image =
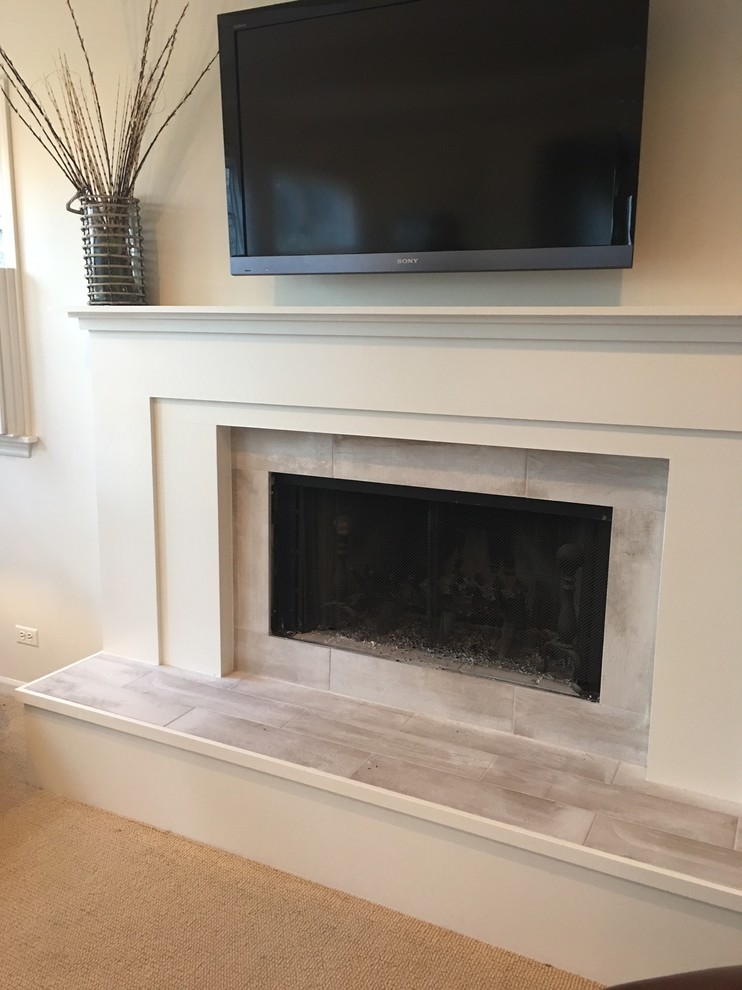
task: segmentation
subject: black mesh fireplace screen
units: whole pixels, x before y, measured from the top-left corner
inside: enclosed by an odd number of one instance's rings
[[[272,633],[384,656],[400,661],[426,664],[574,693],[593,699],[599,698],[611,521],[611,509],[607,507],[276,474],[272,476]]]

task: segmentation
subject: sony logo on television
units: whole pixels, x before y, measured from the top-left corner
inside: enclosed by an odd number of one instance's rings
[[[402,257],[397,259],[397,264],[417,264],[419,259],[411,257]]]

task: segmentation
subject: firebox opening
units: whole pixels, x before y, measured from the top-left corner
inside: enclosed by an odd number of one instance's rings
[[[609,507],[282,474],[271,474],[271,633],[383,657],[394,661],[427,665],[599,699],[612,512]]]

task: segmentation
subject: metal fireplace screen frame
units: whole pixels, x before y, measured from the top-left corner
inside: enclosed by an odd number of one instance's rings
[[[612,510],[602,506],[275,473],[271,475],[271,633],[389,657],[393,660],[425,664],[572,693],[599,700]]]

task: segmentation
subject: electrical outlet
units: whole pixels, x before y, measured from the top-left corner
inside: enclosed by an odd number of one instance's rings
[[[17,642],[29,646],[38,647],[38,630],[34,628],[16,625]]]

